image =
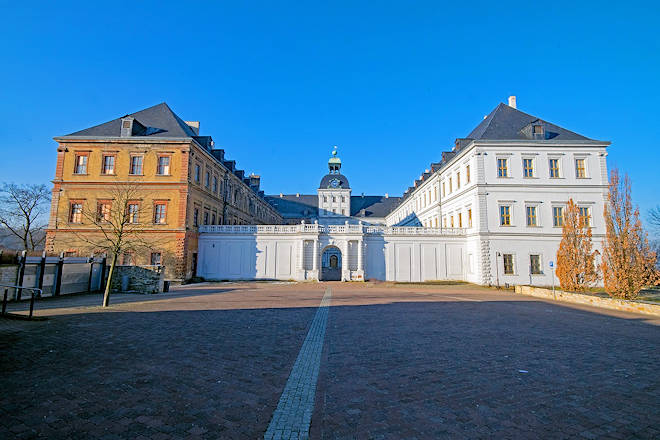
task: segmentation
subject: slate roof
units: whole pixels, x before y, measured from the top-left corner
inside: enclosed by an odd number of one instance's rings
[[[331,180],[337,179],[341,182],[337,188],[346,189],[350,189],[349,183],[347,177],[341,174],[326,174],[322,179],[319,185],[320,189],[332,188],[330,184]]]
[[[398,204],[401,198],[400,197],[370,196],[351,196],[351,215],[357,217],[365,218],[378,217],[384,217],[390,213]],[[364,215],[361,214],[361,209],[365,210]]]
[[[531,124],[538,121],[544,124],[547,135],[546,140],[566,141],[575,140],[591,140],[581,135],[545,121],[502,103],[501,103],[467,135],[466,139],[485,140],[515,140],[534,139],[523,130]]]
[[[318,195],[301,195],[297,196],[294,194],[292,195],[284,195],[281,197],[278,195],[266,195],[265,198],[284,218],[297,218],[318,217]]]
[[[195,132],[180,118],[173,112],[165,102],[125,116],[131,116],[143,126],[147,128],[139,136],[161,138],[189,138],[196,137]],[[87,137],[120,137],[121,131],[121,117],[111,121],[66,135],[66,136]]]
[[[264,197],[284,218],[301,218],[318,217],[318,195],[294,195],[268,195]],[[351,216],[369,219],[376,217],[384,217],[391,212],[399,202],[400,197],[370,196],[351,196]],[[364,209],[364,213],[360,212]]]
[[[533,140],[538,142],[551,141],[596,141],[521,111],[503,103],[499,103],[466,137],[456,139],[453,151],[443,151],[440,162],[431,163],[431,173],[424,173],[420,179],[415,180],[414,185],[408,188],[404,193],[401,201],[405,200],[412,194],[414,189],[430,176],[444,167],[464,148],[474,140]],[[535,138],[532,133],[532,126],[538,124],[543,125],[545,133],[543,140]]]

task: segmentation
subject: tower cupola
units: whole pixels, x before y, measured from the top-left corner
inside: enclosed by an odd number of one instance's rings
[[[332,155],[328,162],[329,172],[329,174],[340,174],[341,164],[341,160],[337,155],[337,146],[334,146],[334,148],[332,152]]]

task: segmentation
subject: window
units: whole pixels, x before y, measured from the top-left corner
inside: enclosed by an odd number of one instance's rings
[[[128,218],[129,223],[135,224],[139,223],[139,204],[137,203],[129,203],[128,206],[128,212],[129,220]]]
[[[208,212],[204,212],[204,223],[202,224],[207,225],[209,224],[209,214]]]
[[[524,158],[523,161],[523,174],[525,178],[530,178],[534,177],[533,160],[534,159],[528,158]]]
[[[461,228],[463,227],[462,222],[462,213],[458,213],[458,227]]]
[[[211,223],[212,225],[216,224],[216,215],[217,214],[213,213],[211,219]]]
[[[588,207],[579,207],[579,211],[580,221],[581,226],[591,226],[591,219],[590,208]]]
[[[535,138],[540,137],[544,135],[544,129],[543,125],[534,125],[533,128],[533,133]]]
[[[535,206],[527,206],[526,209],[526,216],[527,226],[537,226],[537,207]]]
[[[345,196],[342,196],[341,199],[342,202],[346,202],[346,200]]]
[[[471,178],[470,169],[470,165],[466,165],[466,183],[470,183]]]
[[[195,165],[194,174],[195,172],[194,177],[196,183],[200,183],[201,175],[201,166],[198,164]]]
[[[102,161],[102,174],[110,175],[114,174],[115,159],[115,155],[104,155]]]
[[[445,227],[447,227],[447,223],[446,219],[447,221],[446,217],[443,217],[443,227],[447,228]]]
[[[508,165],[507,163],[508,159],[504,158],[499,158],[497,159],[498,171],[498,177],[503,178],[508,177]]]
[[[454,228],[454,216],[452,216],[454,215],[450,216],[450,227],[453,228]]]
[[[456,181],[457,189],[459,189],[461,185],[460,174],[460,172],[457,172],[456,177]]]
[[[552,208],[553,214],[553,226],[556,227],[562,227],[563,225],[563,207],[554,207]]]
[[[205,186],[207,189],[210,188],[210,173],[207,171],[205,175]]]
[[[139,156],[135,155],[137,156],[131,156],[130,159],[130,169],[129,171],[131,175],[142,175],[143,173],[143,156]]]
[[[166,222],[166,214],[167,206],[165,202],[156,202],[154,206],[154,223],[157,224],[165,224]]]
[[[102,222],[106,222],[110,221],[111,205],[111,203],[107,201],[99,201],[97,205],[97,217],[98,221]]]
[[[437,201],[437,186],[434,186],[433,191],[433,197],[434,201]]]
[[[513,275],[514,273],[513,258],[513,254],[503,254],[503,258],[504,274],[507,275]]]
[[[152,265],[156,266],[161,265],[162,261],[161,253],[159,252],[152,252],[151,254],[150,261],[151,265]]]
[[[159,175],[169,175],[170,173],[170,156],[159,156],[158,158],[157,173]]]
[[[198,226],[199,222],[199,212],[198,208],[194,208],[193,213],[193,226]]]
[[[216,176],[214,176],[213,179],[213,192],[216,193],[218,192],[218,180]]]
[[[332,202],[335,203],[336,201],[336,197],[334,196],[332,196]]]
[[[130,266],[135,265],[135,260],[133,252],[128,251],[123,253],[122,258],[122,265],[128,265]]]
[[[577,159],[575,160],[576,174],[576,178],[586,178],[586,176],[585,159]]]
[[[452,181],[452,177],[449,177],[448,185],[449,187],[449,193],[452,193],[453,189]]]
[[[471,228],[472,226],[472,210],[470,209],[467,210],[468,218],[468,227]]]
[[[75,174],[87,174],[87,167],[88,155],[86,154],[76,154],[75,158],[74,173]]]
[[[445,188],[445,182],[442,182],[442,197],[445,197],[446,193]]]
[[[549,165],[550,177],[553,178],[560,178],[559,159],[555,158],[551,158],[550,160],[549,158]]]
[[[503,226],[510,226],[511,224],[511,206],[509,205],[501,205],[500,208],[500,225]]]
[[[71,202],[70,207],[69,223],[82,223],[82,212],[83,206],[82,202]]]
[[[530,255],[530,273],[534,275],[537,275],[543,273],[541,272],[540,255],[532,255],[534,254]]]

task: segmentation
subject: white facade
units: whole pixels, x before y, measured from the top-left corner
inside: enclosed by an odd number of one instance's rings
[[[388,225],[420,224],[426,226],[466,228],[467,281],[483,284],[521,284],[550,285],[553,281],[549,263],[555,260],[562,233],[561,223],[555,218],[571,198],[590,215],[595,249],[600,249],[605,232],[603,213],[607,192],[606,142],[539,143],[532,141],[473,141],[461,150],[439,170],[419,184],[386,219]]]
[[[467,275],[464,231],[456,229],[369,226],[349,224],[339,225],[302,224],[296,225],[246,226],[200,226],[198,275],[213,280],[260,279],[295,280],[323,280],[323,263],[325,251],[329,249],[338,250],[341,255],[340,279],[345,281],[372,279],[396,281],[423,281],[445,279],[464,280]]]

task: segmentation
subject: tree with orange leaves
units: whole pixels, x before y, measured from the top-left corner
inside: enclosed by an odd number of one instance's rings
[[[632,206],[630,178],[626,175],[621,178],[617,169],[612,169],[610,176],[609,193],[604,212],[606,227],[606,238],[604,243],[601,267],[605,288],[609,296],[625,299],[635,299],[642,288],[657,282],[660,278],[658,272],[655,267],[656,255],[649,246],[647,235],[643,229],[639,216],[639,210]]]
[[[556,272],[562,289],[570,291],[585,291],[598,280],[598,275],[595,260],[597,252],[592,250],[592,234],[588,219],[581,217],[578,205],[570,198],[563,215],[562,239],[557,254],[557,267]]]

